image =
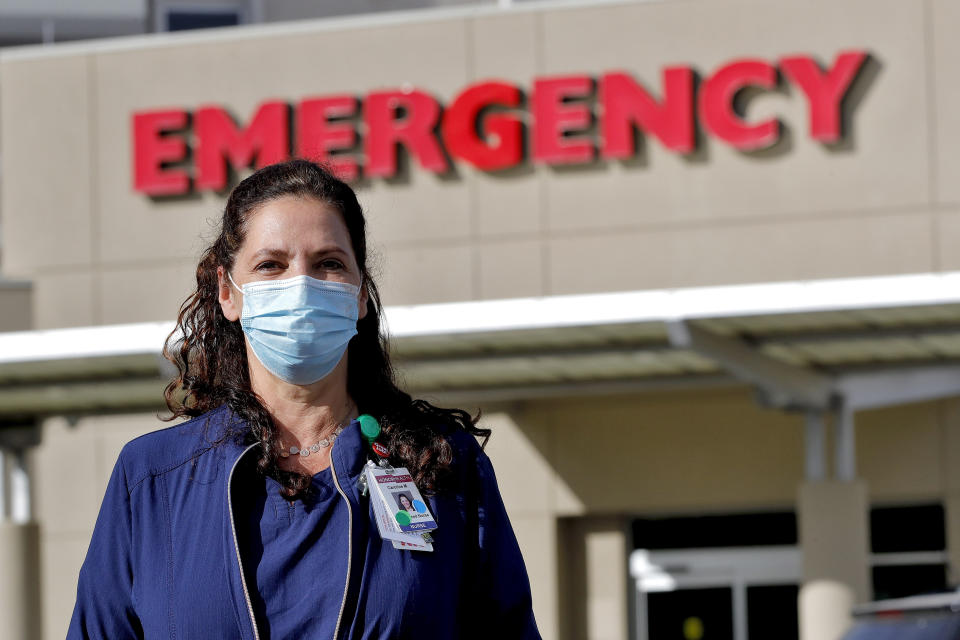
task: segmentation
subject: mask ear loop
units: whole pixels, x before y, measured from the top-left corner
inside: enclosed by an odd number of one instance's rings
[[[230,282],[239,293],[243,294],[241,287],[236,284],[232,277],[232,276],[228,270],[227,272],[228,278]]]
[[[233,279],[230,271],[225,269],[230,283],[236,289],[238,293],[242,296],[244,295],[242,290]]]

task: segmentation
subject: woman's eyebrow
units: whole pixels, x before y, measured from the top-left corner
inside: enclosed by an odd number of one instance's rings
[[[258,250],[251,256],[251,260],[255,261],[265,257],[280,257],[285,258],[289,255],[286,250],[279,248],[263,248]],[[329,245],[310,252],[309,254],[311,258],[315,258],[321,256],[333,254],[338,254],[342,256],[349,256],[348,252],[344,249],[336,245]]]
[[[283,249],[275,248],[264,248],[257,251],[253,254],[252,258],[256,259],[262,257],[274,257],[285,256],[288,254]]]
[[[342,248],[336,245],[331,245],[311,252],[311,256],[317,256],[330,254],[337,253],[343,255],[347,255],[347,252]]]

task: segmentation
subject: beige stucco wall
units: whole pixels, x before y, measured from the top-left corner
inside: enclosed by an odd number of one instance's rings
[[[112,469],[123,445],[135,437],[167,425],[156,418],[157,413],[99,416],[76,419],[50,418],[42,423],[42,444],[33,451],[32,463],[34,482],[35,518],[41,525],[41,577],[44,638],[64,638],[76,596],[77,578]]]
[[[695,0],[440,14],[390,21],[347,21],[175,36],[0,54],[0,153],[3,275],[32,281],[32,323],[40,328],[172,319],[191,284],[196,259],[223,202],[216,194],[155,201],[131,190],[130,114],[139,109],[225,104],[245,122],[259,101],[388,88],[411,82],[446,102],[471,81],[496,76],[528,87],[536,75],[623,69],[655,87],[663,65],[690,62],[704,74],[734,57],[813,53],[827,63],[843,48],[866,47],[876,60],[852,116],[853,136],[841,149],[827,149],[806,137],[806,105],[796,90],[762,96],[751,102],[750,117],[779,113],[792,134],[778,153],[743,155],[709,138],[692,158],[679,158],[647,140],[642,160],[563,169],[526,166],[499,175],[485,174],[460,163],[456,178],[442,178],[414,169],[407,180],[361,184],[387,304],[394,304],[960,269],[960,182],[952,178],[960,168],[960,44],[952,35],[960,24],[960,8],[950,0],[747,1]],[[745,390],[728,390],[529,401],[487,409],[487,421],[497,432],[489,447],[533,581],[536,611],[546,637],[624,638],[627,595],[625,522],[633,515],[794,508],[802,473],[802,420],[760,409]],[[75,579],[110,469],[123,442],[161,424],[149,414],[45,420],[42,445],[35,451],[37,515],[42,525],[45,637],[62,637],[74,596]],[[960,567],[960,405],[943,401],[858,415],[858,467],[874,504],[941,499],[947,506],[953,566]],[[72,470],[69,484],[56,470]]]
[[[624,69],[655,88],[664,65],[690,62],[703,74],[738,56],[772,59],[809,51],[827,63],[842,49],[863,47],[875,58],[858,86],[849,141],[831,150],[807,137],[806,102],[796,89],[763,95],[750,102],[750,118],[779,114],[789,130],[789,140],[774,153],[746,155],[707,137],[692,158],[676,156],[649,139],[639,160],[577,168],[523,167],[500,174],[486,174],[459,163],[455,178],[442,178],[414,168],[406,181],[375,180],[361,186],[389,304],[775,280],[901,273],[957,268],[960,262],[952,248],[960,234],[960,192],[951,177],[959,160],[960,121],[952,27],[960,23],[960,14],[950,1],[867,0],[772,3],[726,0],[717,2],[618,3],[528,11],[423,14],[397,23],[318,22],[292,29],[267,28],[142,39],[105,46],[87,45],[0,54],[0,137],[3,141],[4,272],[36,282],[35,323],[41,327],[168,319],[190,286],[193,265],[223,201],[213,193],[158,202],[131,190],[130,115],[138,109],[225,104],[245,123],[260,100],[351,92],[361,96],[373,89],[411,83],[447,102],[470,81],[496,76],[528,87],[537,75]]]

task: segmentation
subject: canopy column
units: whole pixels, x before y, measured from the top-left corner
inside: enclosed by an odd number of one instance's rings
[[[33,519],[31,499],[30,472],[27,453],[28,447],[36,443],[37,430],[32,427],[0,428],[0,637],[39,640],[41,635],[40,546],[39,525]]]
[[[853,605],[870,600],[869,576],[868,493],[865,482],[854,480],[807,482],[800,486],[798,501],[800,539],[803,555],[803,579],[799,599],[800,640],[838,640],[852,623],[851,612]]]

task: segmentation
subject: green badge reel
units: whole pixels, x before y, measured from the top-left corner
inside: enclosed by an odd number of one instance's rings
[[[360,425],[361,432],[365,440],[372,446],[381,433],[381,428],[376,418],[368,414],[362,414],[357,418]]]

